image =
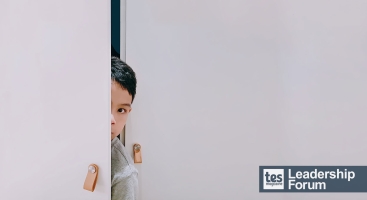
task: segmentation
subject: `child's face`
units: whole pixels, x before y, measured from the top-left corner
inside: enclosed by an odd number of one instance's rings
[[[119,84],[114,81],[111,81],[111,140],[113,140],[116,136],[120,134],[124,127],[125,126],[128,115],[130,113],[131,109],[132,96],[129,94],[127,90],[122,88]]]

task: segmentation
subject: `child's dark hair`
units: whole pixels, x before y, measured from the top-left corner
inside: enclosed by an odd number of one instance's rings
[[[132,68],[123,61],[118,58],[119,57],[112,56],[111,59],[111,80],[116,81],[122,88],[127,90],[128,92],[132,97],[132,101],[134,100],[136,93],[136,88],[137,82],[136,78],[135,73]]]

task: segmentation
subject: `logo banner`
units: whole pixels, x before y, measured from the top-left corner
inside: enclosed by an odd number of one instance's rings
[[[367,166],[259,166],[259,192],[332,192],[367,192]]]

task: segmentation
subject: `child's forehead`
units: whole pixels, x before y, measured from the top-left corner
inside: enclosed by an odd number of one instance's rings
[[[126,88],[125,88],[116,81],[112,80],[111,81],[111,89],[120,90],[126,90]]]
[[[132,95],[129,94],[128,90],[122,87],[117,83],[111,83],[111,101],[114,105],[118,105],[122,104],[126,105],[130,105],[132,101]]]

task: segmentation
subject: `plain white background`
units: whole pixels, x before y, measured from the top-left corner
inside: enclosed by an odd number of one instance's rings
[[[271,194],[259,193],[258,173],[259,165],[367,165],[364,156],[367,152],[366,142],[367,94],[367,26],[366,0],[300,0],[296,1],[284,0],[230,0],[226,1],[212,0],[176,0],[136,0],[127,2],[126,47],[126,61],[136,70],[138,78],[138,89],[126,135],[127,146],[130,151],[134,142],[142,144],[143,163],[139,167],[142,200],[200,200],[287,199],[291,200],[366,199],[366,194],[312,194],[308,193],[290,194]]]
[[[84,1],[80,0],[66,1],[48,1],[44,0],[36,1],[0,1],[0,200],[18,200],[22,199],[37,200],[110,200],[111,177],[110,154],[110,28],[110,3],[106,1]],[[95,192],[82,190],[88,167],[92,162],[100,166],[100,173]]]

